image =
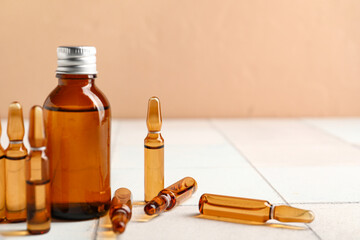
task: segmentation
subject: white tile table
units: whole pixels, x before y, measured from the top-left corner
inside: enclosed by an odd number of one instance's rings
[[[134,206],[134,215],[125,233],[117,239],[299,239],[360,239],[360,118],[343,118],[329,119],[320,119],[164,119],[163,134],[165,141],[165,184],[168,185],[185,176],[192,176],[198,181],[198,190],[193,197],[180,206],[146,222],[141,221],[144,217],[141,204]],[[309,224],[291,224],[279,225],[272,221],[273,225],[251,225],[198,218],[198,201],[201,194],[205,192],[262,199],[278,204],[288,204],[314,211],[316,217],[314,222]],[[145,120],[129,119],[127,120],[113,120],[112,129],[112,172],[111,183],[113,191],[120,187],[127,187],[132,191],[135,201],[141,201],[143,197],[143,140],[146,134]],[[53,221],[51,231],[47,234],[40,236],[25,236],[26,223],[10,224],[0,224],[0,239],[116,239],[116,235],[110,231],[108,219],[104,218],[77,222]],[[3,132],[0,143],[7,146],[6,129],[6,121],[2,120]]]

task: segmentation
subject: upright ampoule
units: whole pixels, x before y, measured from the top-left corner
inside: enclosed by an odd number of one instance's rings
[[[192,195],[197,189],[197,183],[192,177],[186,177],[166,188],[160,191],[158,195],[145,205],[144,210],[146,214],[151,215],[158,214],[164,211],[170,210],[176,206],[180,204],[192,196]]]
[[[265,222],[271,219],[274,219],[283,222],[301,222],[308,223],[314,221],[314,216],[311,211],[292,207],[283,205],[275,206],[264,200],[251,199],[218,195],[210,194],[204,194],[200,197],[199,204],[199,210],[201,214],[213,216],[237,219],[256,222]]]
[[[126,188],[120,188],[115,191],[115,192],[114,196],[112,200],[111,205],[109,212],[110,219],[112,223],[112,227],[114,232],[118,233],[122,233],[125,231],[126,225],[130,220],[132,215],[132,195],[130,191]]]
[[[162,117],[161,113],[160,100],[156,97],[151,97],[148,102],[148,107],[146,123],[147,123],[148,133],[144,141],[144,184],[145,202],[149,201],[157,195],[164,187],[164,140],[160,132],[162,125]]]
[[[8,118],[7,132],[9,140],[9,145],[5,152],[5,181],[6,197],[5,202],[6,220],[9,222],[20,222],[26,220],[26,194],[25,171],[25,160],[27,156],[27,150],[23,144],[24,130],[23,114],[21,105],[17,102],[12,102],[9,107]]]
[[[49,163],[45,153],[46,136],[43,115],[43,109],[39,106],[33,106],[30,112],[29,133],[30,152],[26,162],[26,187],[27,209],[27,228],[30,234],[42,234],[48,232],[50,229],[51,215],[50,181],[49,170]]]
[[[1,142],[0,144],[0,222],[1,222],[5,221],[6,217],[5,206],[5,154],[4,150],[1,145]],[[1,126],[1,121],[0,123],[0,140],[1,138],[2,129]]]
[[[106,97],[94,84],[97,77],[96,62],[96,47],[83,47],[58,47],[57,51],[58,59],[58,66],[56,72],[58,80],[58,85],[50,94],[43,105],[47,136],[46,154],[50,163],[51,190],[52,202],[52,217],[57,218],[76,220],[89,219],[105,215],[110,206],[111,199],[110,176],[110,126],[111,120],[110,105]]]

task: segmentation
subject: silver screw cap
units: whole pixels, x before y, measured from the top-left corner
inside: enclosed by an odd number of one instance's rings
[[[97,74],[96,65],[96,48],[91,46],[61,46],[57,48],[57,55],[58,59],[57,63],[58,65],[56,73],[65,74]]]

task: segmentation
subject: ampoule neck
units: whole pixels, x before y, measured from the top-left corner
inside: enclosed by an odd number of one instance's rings
[[[158,214],[167,210],[169,210],[172,208],[171,201],[171,196],[168,194],[164,193],[160,193],[159,195],[155,197],[150,201],[148,202],[144,208],[145,213],[149,215],[151,215]]]
[[[22,138],[21,140],[10,140],[9,142],[9,146],[14,147],[20,147],[24,146]]]
[[[147,138],[154,139],[163,139],[161,133],[162,132],[148,132],[147,137]]]
[[[39,154],[42,155],[46,148],[44,147],[30,147],[30,151],[35,154]]]
[[[170,195],[166,193],[162,193],[162,194],[158,196],[163,199],[165,203],[166,208],[167,210],[170,206],[171,202],[171,197]]]

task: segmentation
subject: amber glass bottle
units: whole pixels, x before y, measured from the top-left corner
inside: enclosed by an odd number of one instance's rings
[[[103,93],[95,86],[96,70],[96,49],[92,47],[58,47],[58,66],[57,71],[58,85],[50,94],[44,104],[44,115],[48,136],[46,148],[46,153],[50,162],[51,191],[52,201],[52,216],[57,218],[70,219],[88,219],[104,215],[109,208],[111,199],[110,178],[110,105]]]

